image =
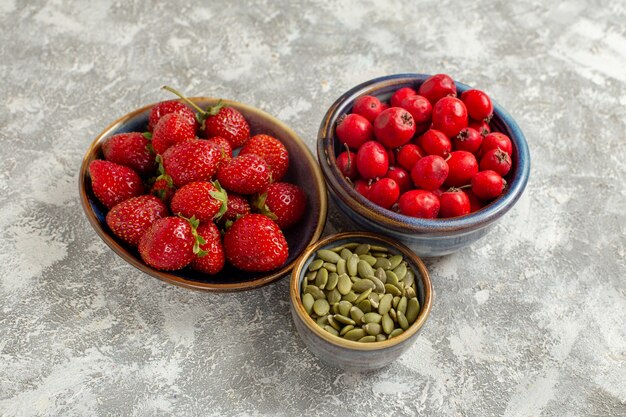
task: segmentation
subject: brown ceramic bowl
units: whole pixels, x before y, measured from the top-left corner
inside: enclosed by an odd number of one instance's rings
[[[130,247],[114,236],[105,222],[106,210],[94,196],[88,171],[89,163],[93,160],[102,158],[101,145],[106,138],[117,133],[146,130],[149,113],[154,104],[135,110],[115,121],[96,137],[85,154],[80,170],[79,179],[79,190],[82,207],[90,223],[96,232],[113,251],[128,263],[149,275],[169,283],[198,290],[217,291],[234,291],[251,289],[268,284],[288,274],[302,251],[319,238],[324,228],[327,210],[327,197],[325,184],[319,166],[306,145],[293,130],[279,120],[260,110],[248,105],[226,100],[222,100],[226,105],[234,107],[242,113],[250,124],[252,135],[262,133],[274,136],[284,144],[290,155],[290,166],[284,180],[301,186],[307,195],[309,208],[299,223],[284,231],[289,247],[289,256],[284,266],[280,269],[264,273],[247,273],[228,266],[217,275],[207,275],[187,268],[177,271],[159,271],[145,264],[141,259],[136,249]],[[215,105],[219,100],[215,98],[198,97],[190,99],[203,108]]]
[[[367,232],[347,232],[326,237],[305,250],[297,261],[292,272],[290,284],[290,304],[292,317],[298,332],[306,346],[325,363],[349,371],[370,371],[386,366],[395,360],[413,344],[427,319],[431,310],[433,295],[429,274],[422,260],[406,246],[392,239]],[[318,250],[353,242],[375,244],[387,247],[391,253],[402,255],[415,273],[415,281],[417,289],[417,297],[420,304],[420,311],[416,320],[406,331],[394,338],[378,342],[366,343],[347,340],[329,333],[323,329],[307,314],[301,299],[301,285],[310,263]]]

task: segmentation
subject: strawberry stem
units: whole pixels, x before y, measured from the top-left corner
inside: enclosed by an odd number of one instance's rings
[[[176,95],[177,96],[192,107],[197,111],[200,113],[205,114],[205,111],[185,96],[181,93],[173,88],[168,86],[163,86],[162,88]]]
[[[221,186],[218,180],[211,182],[218,191],[211,191],[210,196],[222,203],[218,212],[214,215],[214,220],[219,220],[226,212],[228,208],[228,198],[227,193]]]
[[[196,256],[201,257],[205,256],[209,253],[201,249],[200,246],[206,244],[206,240],[202,236],[197,233],[197,229],[200,223],[200,222],[194,215],[190,218],[185,218],[182,214],[178,213],[179,217],[187,221],[190,225],[192,230],[192,234],[194,238],[193,252]]]

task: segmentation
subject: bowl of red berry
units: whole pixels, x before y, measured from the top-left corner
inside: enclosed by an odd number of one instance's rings
[[[483,91],[455,81],[449,75],[397,74],[374,79],[358,85],[341,96],[328,110],[320,127],[317,144],[318,159],[332,198],[341,210],[361,228],[395,238],[408,245],[420,256],[439,256],[452,253],[478,240],[518,201],[526,186],[530,171],[530,156],[526,140],[515,120]]]
[[[152,104],[133,111],[114,122],[95,138],[84,157],[79,177],[79,191],[84,212],[96,232],[113,251],[136,268],[163,281],[189,288],[212,291],[234,291],[255,288],[272,282],[288,274],[302,251],[319,238],[325,224],[327,205],[325,184],[319,166],[303,141],[285,124],[257,108],[233,101],[201,97],[187,98],[168,88],[182,98]]]

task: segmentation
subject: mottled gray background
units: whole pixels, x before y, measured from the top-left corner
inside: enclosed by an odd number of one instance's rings
[[[0,416],[211,415],[291,416],[295,415],[626,416],[626,332],[625,197],[626,163],[626,4],[619,1],[510,2],[506,1],[321,1],[299,4],[285,0],[254,2],[186,2],[180,5],[151,1],[0,1],[0,352]],[[488,92],[516,118],[528,138],[532,154],[532,175],[525,196],[485,239],[454,255],[428,261],[437,293],[432,314],[416,345],[389,368],[371,375],[350,374],[325,367],[301,344],[288,315],[288,279],[254,291],[235,294],[200,293],[167,285],[124,264],[92,231],[81,210],[77,195],[77,173],[83,154],[95,135],[113,120],[139,106],[171,97],[158,88],[167,82],[191,95],[219,96],[253,104],[289,123],[312,148],[324,110],[345,90],[372,77],[401,72],[445,73]],[[327,233],[340,229],[344,219],[331,208]]]

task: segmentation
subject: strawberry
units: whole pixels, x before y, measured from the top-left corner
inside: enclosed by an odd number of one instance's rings
[[[221,220],[226,221],[234,221],[238,218],[249,213],[251,209],[247,199],[240,195],[233,193],[229,193],[227,197],[227,209],[223,216],[222,216]]]
[[[198,111],[197,118],[202,124],[201,128],[204,137],[208,139],[217,136],[223,137],[231,144],[232,148],[238,148],[245,144],[249,137],[250,131],[250,127],[244,116],[237,110],[232,107],[225,106],[221,100],[214,106],[204,110],[190,100],[181,93],[171,87],[165,86],[163,88],[175,94]]]
[[[289,164],[289,155],[284,145],[277,139],[271,136],[263,134],[259,134],[250,138],[240,151],[239,155],[252,154],[258,155],[264,159],[270,168],[272,177],[272,181],[280,181],[287,171]]]
[[[170,113],[161,117],[159,121],[154,128],[152,136],[152,146],[157,154],[162,154],[169,148],[175,144],[195,138],[196,134],[195,125],[190,123],[189,120],[177,113]]]
[[[205,252],[204,256],[195,258],[190,265],[191,268],[207,274],[215,274],[219,272],[223,269],[225,262],[225,257],[224,250],[221,239],[221,235],[216,225],[211,222],[201,223],[197,230],[197,234],[203,238],[205,243],[200,245],[200,249]]]
[[[192,182],[177,190],[171,201],[171,209],[173,213],[187,217],[195,217],[201,222],[209,222],[215,219],[219,219],[227,210],[227,195],[218,182],[211,183],[211,182],[202,181],[200,182]]]
[[[208,140],[209,142],[213,143],[220,149],[222,153],[222,157],[218,165],[221,166],[228,162],[232,159],[232,154],[233,150],[231,144],[224,138],[219,136],[215,136]]]
[[[202,255],[200,245],[205,244],[204,238],[197,235],[197,228],[199,223],[195,218],[187,219],[169,216],[155,221],[140,238],[138,247],[141,257],[146,264],[160,270],[175,270],[180,269],[188,265],[195,259],[196,255]]]
[[[222,186],[228,190],[241,194],[254,194],[262,191],[270,183],[270,173],[269,168],[266,163],[261,157],[251,154],[237,156],[219,169],[217,174],[217,178]]]
[[[166,175],[157,177],[150,190],[150,194],[155,196],[167,204],[169,204],[176,190],[170,177]]]
[[[102,145],[102,151],[106,160],[112,162],[129,167],[141,175],[148,175],[155,171],[156,165],[153,156],[149,150],[150,141],[139,132],[131,132],[113,135],[105,140]]]
[[[170,100],[158,103],[154,106],[152,108],[149,115],[148,131],[152,132],[162,116],[172,113],[176,113],[182,116],[191,124],[193,124],[196,130],[198,128],[195,114],[191,108],[177,100]]]
[[[224,248],[227,260],[238,269],[251,272],[260,272],[273,270],[283,265],[288,257],[288,245],[278,225],[266,216],[259,214],[247,214],[234,222],[224,237]]]
[[[142,235],[148,228],[155,221],[168,215],[168,210],[164,203],[159,199],[151,195],[140,195],[142,196],[133,197],[114,206],[108,213],[106,217],[106,223],[116,236],[133,246],[137,246],[138,242]]]
[[[287,183],[271,183],[263,193],[255,198],[254,205],[261,213],[266,215],[275,221],[282,230],[296,223],[303,215],[307,206],[307,199],[305,193],[299,186]]]
[[[119,203],[132,197],[140,195],[144,192],[144,187],[141,179],[135,171],[125,166],[103,160],[93,160],[89,166],[89,171],[91,178],[91,184],[94,194],[103,205],[110,209]]]
[[[175,186],[180,187],[191,182],[200,181],[210,181],[218,169],[218,165],[222,157],[222,152],[215,144],[205,140],[194,139],[175,144],[163,154],[163,164],[165,171],[172,179]]]

